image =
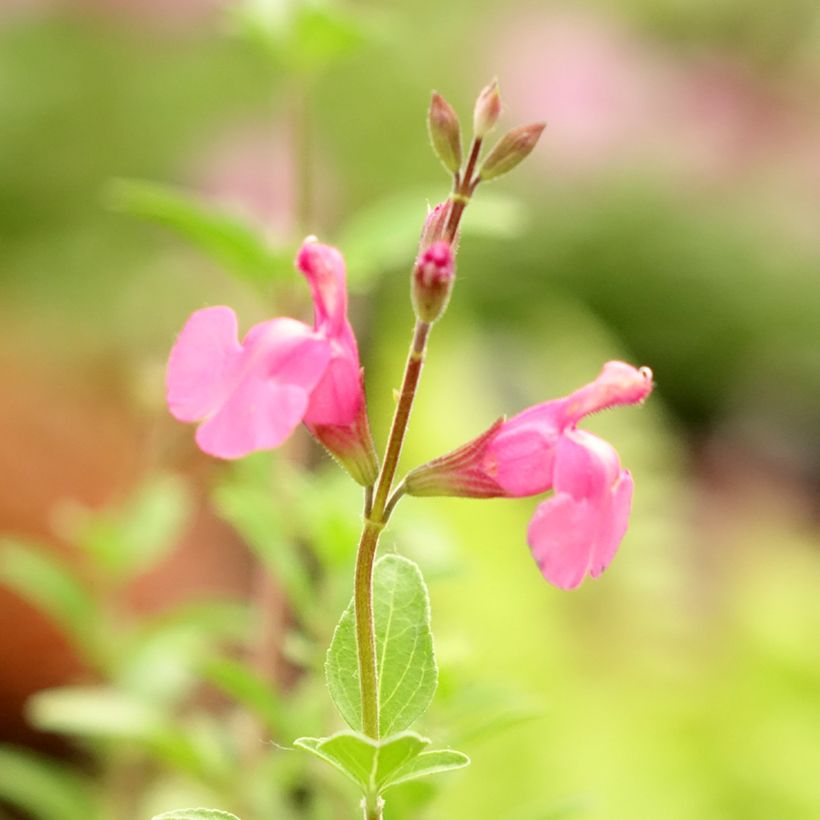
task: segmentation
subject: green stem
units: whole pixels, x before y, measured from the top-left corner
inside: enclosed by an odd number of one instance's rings
[[[368,493],[365,508],[367,512],[357,554],[354,587],[354,602],[360,683],[362,700],[362,723],[364,732],[370,737],[379,739],[378,677],[372,588],[373,580],[373,567],[380,534],[388,519],[392,506],[386,505],[397,467],[422,366],[430,325],[422,322],[417,322],[406,365],[402,388],[396,408],[382,465],[371,501]]]
[[[373,568],[380,530],[383,525],[375,523],[368,519],[365,523],[359,544],[355,571],[354,592],[354,607],[360,684],[362,699],[362,724],[365,734],[373,738],[379,738],[379,714],[377,664],[372,592]]]
[[[385,509],[395,475],[423,363],[425,349],[431,325],[417,320],[414,332],[413,340],[408,356],[401,390],[396,407],[382,466],[376,485],[370,519],[382,523],[387,523],[384,515]]]

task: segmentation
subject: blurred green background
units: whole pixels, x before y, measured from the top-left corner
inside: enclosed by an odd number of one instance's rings
[[[800,820],[820,817],[820,509],[820,9],[812,0],[695,2],[630,0],[574,3],[405,0],[337,5],[195,0],[8,0],[0,6],[0,345],[0,531],[7,536],[0,559],[0,653],[0,795],[19,816],[63,820],[85,799],[85,817],[138,818],[192,794],[236,810],[245,803],[174,748],[135,762],[133,727],[90,731],[25,704],[36,690],[69,685],[133,687],[147,703],[155,695],[176,719],[194,708],[223,731],[227,706],[196,677],[160,687],[181,652],[106,654],[130,629],[197,601],[243,604],[261,584],[249,544],[280,574],[273,664],[256,666],[315,723],[294,730],[305,735],[336,720],[316,679],[317,657],[347,599],[360,501],[303,431],[286,456],[229,467],[198,455],[190,431],[166,417],[162,371],[173,337],[193,309],[232,303],[245,327],[277,311],[309,318],[306,293],[288,261],[307,232],[337,243],[346,255],[376,439],[383,443],[411,327],[407,274],[425,208],[445,195],[448,182],[426,143],[425,114],[431,88],[442,92],[469,122],[473,98],[493,75],[500,80],[507,126],[544,118],[550,124],[533,156],[512,175],[481,190],[466,218],[455,298],[435,333],[403,460],[406,469],[460,443],[496,418],[585,384],[612,357],[653,367],[658,389],[645,406],[598,416],[586,425],[614,443],[636,480],[631,529],[607,575],[569,594],[548,587],[527,553],[524,531],[536,501],[406,500],[383,541],[418,561],[430,583],[442,681],[428,726],[473,756],[470,768],[441,779],[435,794],[398,796],[391,817],[544,820],[557,817]],[[288,791],[277,817],[355,817],[353,802],[326,806],[304,796],[325,784],[310,762],[273,749],[270,777],[259,774],[246,793]],[[103,608],[66,638],[73,608],[58,605],[75,579]],[[301,604],[284,552],[309,541],[305,585],[322,599]],[[62,566],[55,588],[19,554],[20,544]],[[244,639],[226,621],[202,635],[206,651]],[[103,617],[107,652],[82,644]],[[264,735],[285,746],[292,740],[276,717]],[[145,486],[155,488],[148,513],[132,498]],[[205,213],[231,219],[207,230]],[[191,761],[210,743],[199,733]]]

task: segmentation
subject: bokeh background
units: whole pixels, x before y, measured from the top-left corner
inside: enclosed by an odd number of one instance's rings
[[[485,189],[466,218],[455,298],[435,333],[402,464],[409,468],[484,429],[496,417],[575,388],[613,357],[653,367],[658,388],[647,405],[596,416],[586,424],[616,445],[637,486],[631,530],[606,576],[568,594],[547,586],[528,555],[524,535],[535,501],[406,500],[384,542],[419,561],[430,584],[442,684],[424,729],[471,754],[473,765],[428,789],[397,791],[387,818],[806,820],[820,817],[820,437],[820,7],[810,0],[507,2],[422,0],[324,5],[269,0],[5,0],[0,6],[0,517],[0,797],[15,818],[121,820],[200,801],[257,818],[356,817],[353,796],[307,759],[273,745],[340,725],[321,686],[321,652],[348,596],[360,500],[356,491],[302,431],[286,453],[226,466],[196,453],[190,429],[170,421],[163,405],[163,367],[173,337],[192,309],[232,303],[246,326],[275,312],[309,317],[305,292],[288,261],[307,232],[337,243],[346,254],[376,438],[383,442],[409,334],[408,269],[425,207],[443,197],[448,182],[426,143],[425,114],[431,88],[441,91],[469,122],[473,98],[493,75],[500,80],[507,126],[545,118],[550,127],[526,165]],[[273,690],[264,696],[243,675],[242,657]]]

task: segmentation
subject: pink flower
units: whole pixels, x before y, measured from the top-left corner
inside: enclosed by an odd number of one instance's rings
[[[183,422],[201,422],[195,438],[202,451],[219,458],[236,459],[255,451],[278,447],[302,421],[359,482],[370,485],[376,476],[376,461],[366,414],[363,383],[355,337],[347,319],[344,263],[338,250],[309,240],[302,248],[296,261],[312,286],[315,308],[315,328],[291,318],[278,318],[259,323],[249,330],[242,342],[238,341],[236,316],[231,308],[220,306],[196,311],[188,320],[171,351],[166,376],[168,406],[173,416]]]
[[[625,532],[631,504],[633,482],[630,473],[622,468],[616,451],[607,442],[576,427],[584,416],[610,407],[642,402],[652,390],[652,375],[648,368],[637,369],[620,361],[607,362],[597,379],[566,397],[532,407],[508,420],[501,420],[472,442],[411,472],[406,479],[406,491],[413,495],[450,495],[470,497],[523,497],[554,490],[553,496],[538,506],[528,528],[528,543],[545,579],[566,590],[578,586],[587,574],[596,578],[609,565]]]
[[[314,329],[329,341],[331,358],[324,375],[312,394],[304,420],[312,434],[335,456],[359,483],[367,487],[375,481],[378,465],[367,416],[363,376],[356,340],[347,316],[346,273],[344,259],[338,250],[310,239],[303,244],[295,262],[310,284],[314,302]]]

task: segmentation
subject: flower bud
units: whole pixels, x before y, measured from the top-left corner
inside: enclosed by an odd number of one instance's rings
[[[435,242],[443,238],[448,222],[451,209],[452,201],[448,199],[437,205],[429,211],[425,220],[420,237],[418,258]]]
[[[514,128],[503,136],[486,157],[479,172],[479,178],[484,181],[496,178],[510,171],[522,161],[533,149],[537,143],[545,127],[543,122]]]
[[[456,112],[442,96],[434,92],[432,97],[428,115],[428,128],[433,148],[439,159],[448,171],[455,173],[460,169],[462,160],[460,125]]]
[[[412,288],[412,298],[415,311],[419,320],[430,324],[440,317],[446,308],[452,289],[455,276],[453,248],[446,240],[438,240],[420,254],[413,271]]]
[[[494,128],[501,113],[501,99],[497,80],[494,80],[482,90],[477,99],[474,110],[473,131],[475,137],[481,139]]]

